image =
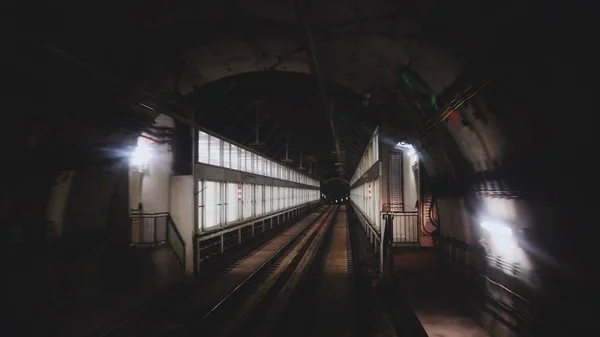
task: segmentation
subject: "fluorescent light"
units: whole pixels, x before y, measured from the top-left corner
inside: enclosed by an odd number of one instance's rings
[[[412,157],[416,155],[416,149],[410,144],[403,141],[401,142],[399,142],[395,147],[399,149],[405,149],[407,150],[406,153],[409,157]]]
[[[485,221],[480,224],[480,226],[492,232],[503,235],[512,236],[512,229],[498,223]]]
[[[153,156],[152,149],[148,144],[144,142],[140,142],[135,149],[132,154],[130,162],[132,166],[141,167],[145,167],[149,162]]]
[[[139,103],[140,105],[146,108],[154,111],[155,109],[145,104],[141,103]]]
[[[404,142],[400,142],[394,147],[399,148],[405,148],[410,150],[414,150],[414,148],[411,144]]]

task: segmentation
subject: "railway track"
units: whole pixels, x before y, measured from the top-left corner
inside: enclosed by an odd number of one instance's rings
[[[220,312],[207,316],[190,335],[198,333],[218,337],[265,336],[365,336],[373,332],[373,327],[357,319],[367,310],[360,308],[366,304],[372,305],[371,299],[375,297],[370,284],[372,275],[363,274],[365,251],[355,238],[361,231],[350,228],[346,206],[338,206],[325,212],[294,246],[281,253],[266,270],[264,274],[255,279],[236,295],[230,295],[228,305],[214,309]]]
[[[188,331],[188,336],[200,333],[212,336],[225,336],[246,335],[252,330],[256,330],[258,322],[272,316],[274,308],[278,308],[282,302],[281,296],[289,298],[289,290],[293,288],[300,276],[302,270],[314,255],[331,223],[336,216],[339,207],[330,207],[286,245],[276,252],[247,278],[206,314],[193,328]]]
[[[352,215],[344,206],[332,206],[313,212],[232,266],[225,272],[203,286],[197,293],[163,303],[162,310],[153,309],[141,314],[129,324],[102,335],[115,337],[130,336],[158,337],[209,336],[229,337],[248,336],[364,336],[373,330],[358,321],[368,310],[360,308],[373,303],[369,300],[375,296],[370,289],[371,275],[364,261],[368,259],[367,247],[363,250],[356,237],[361,231],[349,225],[348,217]]]

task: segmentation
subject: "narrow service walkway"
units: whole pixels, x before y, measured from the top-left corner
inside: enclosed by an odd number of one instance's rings
[[[332,233],[332,240],[323,269],[323,275],[321,283],[317,291],[317,297],[319,305],[315,310],[316,316],[315,328],[313,336],[350,336],[348,329],[350,328],[348,320],[350,316],[349,285],[348,265],[347,228],[347,216],[344,205],[343,208],[338,215],[335,223],[331,229]]]
[[[183,280],[183,273],[171,251],[166,246],[156,249],[127,249],[117,252],[110,252],[92,253],[77,257],[64,266],[58,277],[58,286],[63,289],[61,298],[57,300],[54,314],[56,325],[49,334],[58,336],[75,337],[88,335],[137,308],[150,299],[159,291],[163,290]]]
[[[473,321],[467,310],[467,289],[451,276],[443,272],[438,266],[438,253],[433,249],[411,249],[407,250],[396,250],[394,254],[394,269],[398,277],[400,288],[428,335],[432,337],[489,337],[487,331]]]

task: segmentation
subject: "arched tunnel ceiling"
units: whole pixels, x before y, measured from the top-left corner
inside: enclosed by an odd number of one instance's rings
[[[330,90],[336,86],[350,89],[359,96],[371,92],[370,107],[357,114],[364,125],[385,121],[402,133],[413,136],[423,130],[423,122],[437,114],[440,107],[461,89],[477,80],[492,79],[513,102],[523,100],[525,95],[543,104],[544,88],[536,88],[532,78],[548,78],[546,61],[534,66],[536,57],[556,54],[551,45],[558,28],[545,31],[552,26],[556,7],[540,11],[532,4],[521,2],[505,2],[486,7],[475,1],[446,2],[442,1],[307,1],[307,17],[312,27],[318,64]],[[140,0],[128,2],[117,7],[76,3],[52,3],[47,11],[38,11],[31,18],[40,21],[44,28],[31,41],[49,43],[117,78],[128,85],[146,91],[167,102],[173,102],[212,82],[251,72],[281,72],[310,73],[305,39],[295,1],[159,1],[148,3]],[[464,129],[433,131],[420,145],[425,147],[448,138],[466,137]],[[492,154],[482,163],[477,163],[479,170],[497,166],[502,160],[500,151],[484,149]],[[465,141],[452,151],[459,152],[471,147],[470,141]],[[340,114],[353,113],[354,104],[347,108],[342,106]],[[358,148],[364,143],[354,139],[351,146]],[[346,175],[351,174],[353,163],[349,163]],[[309,153],[322,150],[323,144],[318,149],[306,149]],[[429,155],[439,157],[434,147]],[[314,112],[325,111],[316,104]],[[334,150],[330,140],[324,145]],[[115,113],[106,108],[106,115]],[[496,102],[505,99],[497,95]],[[198,110],[204,109],[199,101]]]
[[[207,128],[235,141],[249,146],[255,141],[256,117],[257,111],[259,120],[259,142],[266,144],[258,149],[261,153],[282,160],[286,154],[286,138],[288,143],[288,154],[295,167],[299,166],[301,158],[305,168],[312,164],[313,173],[319,176],[329,174],[333,169],[337,158],[332,154],[333,146],[331,133],[314,78],[310,75],[286,72],[255,72],[235,75],[216,81],[197,89],[186,98],[196,107],[196,121]],[[362,98],[350,89],[339,85],[328,84],[329,99],[335,107],[337,130],[347,170],[352,173],[357,164],[378,122],[361,107]]]
[[[253,72],[288,72],[311,74],[306,40],[295,1],[274,1],[258,0],[213,2],[199,1],[158,2],[151,4],[132,2],[115,14],[108,9],[86,7],[76,16],[65,17],[58,13],[55,27],[61,38],[49,37],[52,43],[135,86],[163,98],[182,97],[214,82]],[[346,158],[346,176],[351,175],[368,140],[363,138],[365,127],[372,132],[376,124],[383,120],[403,131],[415,129],[413,114],[431,102],[431,98],[442,94],[465,72],[461,62],[447,52],[439,42],[441,35],[432,34],[426,29],[445,10],[437,4],[416,1],[400,3],[389,1],[308,1],[306,11],[316,46],[316,56],[336,113]],[[309,141],[297,136],[297,143],[304,142],[306,149],[292,149],[296,152],[319,153],[317,161],[328,163],[327,152],[334,150],[333,142],[323,136]],[[304,84],[303,93],[311,92],[313,104],[295,112],[327,115],[325,109],[320,103],[317,82]],[[88,33],[88,40],[69,41],[69,32],[63,29],[74,26]],[[207,127],[218,132],[236,116],[229,115],[220,125],[214,118]],[[253,128],[245,127],[229,137],[242,143]],[[285,127],[278,124],[281,131],[301,135],[299,124]],[[371,93],[370,108],[361,110],[360,96]],[[227,103],[217,107],[211,106],[211,113],[228,115]],[[98,22],[93,17],[103,17],[104,10],[110,12],[111,23]],[[312,126],[321,130],[312,134],[324,135],[328,132],[318,124],[318,117]],[[200,98],[194,103],[199,111],[208,110]],[[345,94],[336,95],[336,88],[342,88]],[[327,118],[321,118],[322,125],[327,126]],[[308,82],[301,76],[295,76],[301,82]]]
[[[155,71],[147,83],[147,89],[154,92],[167,92],[172,90],[173,77],[177,77],[180,92],[185,93],[198,86],[214,81],[229,75],[255,71],[284,70],[305,73],[311,73],[304,38],[294,1],[250,1],[240,2],[230,9],[227,5],[209,10],[198,4],[180,8],[164,14],[165,25],[158,28],[161,32],[171,31],[175,34],[182,31],[198,32],[193,41],[186,41],[174,48],[179,54],[166,57],[178,65],[163,64],[162,69],[154,63]],[[395,92],[398,70],[407,65],[426,82],[434,93],[440,93],[462,73],[462,66],[442,49],[433,45],[424,34],[421,22],[410,16],[417,9],[384,1],[379,2],[363,1],[341,2],[310,2],[308,15],[316,45],[318,64],[325,78],[335,83],[350,87],[360,94],[377,87]],[[201,11],[212,19],[200,18],[196,14]]]

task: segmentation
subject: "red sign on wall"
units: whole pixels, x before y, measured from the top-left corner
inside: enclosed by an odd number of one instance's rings
[[[371,199],[372,195],[371,185],[369,182],[368,187],[368,199]]]
[[[242,199],[242,185],[238,185],[238,201],[241,201]]]

